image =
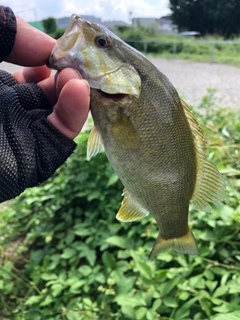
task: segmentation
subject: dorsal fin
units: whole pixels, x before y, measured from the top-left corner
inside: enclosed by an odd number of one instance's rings
[[[200,126],[196,120],[193,116],[189,108],[185,102],[181,100],[182,105],[190,126],[194,139],[196,150],[197,174],[194,192],[192,197],[191,202],[197,210],[207,211],[211,211],[211,206],[208,202],[217,204],[221,202],[224,198],[225,194],[225,182],[223,178],[215,166],[208,161],[205,155],[206,145],[206,140],[203,135]]]
[[[98,131],[95,126],[94,126],[91,131],[89,135],[87,146],[87,159],[89,160],[94,156],[100,152],[103,151],[103,145],[102,145],[100,133]]]

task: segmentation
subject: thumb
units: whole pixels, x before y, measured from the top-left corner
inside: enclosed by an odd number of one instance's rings
[[[52,113],[48,117],[48,122],[64,135],[70,139],[74,139],[80,132],[87,118],[89,110],[90,98],[90,91],[88,83],[84,80],[80,79],[71,79],[64,85],[61,91],[57,102]]]

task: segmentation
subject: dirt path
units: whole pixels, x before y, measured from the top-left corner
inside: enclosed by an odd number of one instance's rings
[[[199,105],[203,96],[207,94],[207,89],[212,88],[217,90],[214,96],[218,105],[222,107],[231,107],[235,109],[240,109],[240,68],[224,65],[205,63],[199,63],[180,60],[152,59],[151,60],[159,69],[162,72],[168,77],[178,91],[180,96],[189,104],[195,106]]]
[[[207,89],[212,88],[217,89],[215,96],[217,104],[222,107],[231,107],[235,109],[240,109],[240,68],[224,65],[192,62],[180,60],[176,60],[158,59],[156,58],[151,60],[169,79],[177,89],[181,97],[189,104],[195,106],[199,105],[203,96],[207,94]],[[12,73],[13,72],[20,69],[21,67],[5,63],[0,64],[0,69],[4,69]]]

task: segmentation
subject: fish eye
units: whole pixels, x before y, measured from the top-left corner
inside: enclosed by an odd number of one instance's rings
[[[107,48],[109,47],[111,43],[109,38],[103,35],[99,35],[101,36],[97,36],[95,40],[96,44],[101,48]]]

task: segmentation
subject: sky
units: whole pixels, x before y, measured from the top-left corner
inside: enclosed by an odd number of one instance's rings
[[[147,17],[160,18],[160,17],[170,13],[168,0],[60,0],[56,1],[46,0],[7,0],[1,1],[1,5],[9,6],[13,10],[15,14],[19,16],[28,22],[37,20],[41,20],[51,16],[57,18],[69,16],[73,13],[80,15],[93,15],[103,20],[101,21],[120,20],[130,23],[130,11],[131,13],[131,17]]]

